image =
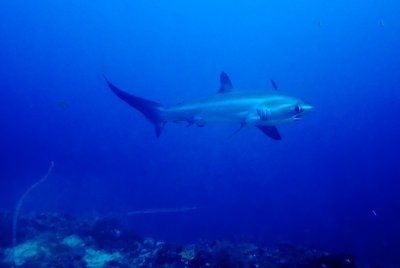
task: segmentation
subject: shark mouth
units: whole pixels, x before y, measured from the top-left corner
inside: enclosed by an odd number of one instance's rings
[[[296,115],[293,117],[294,121],[298,121],[298,120],[302,119],[302,115]]]

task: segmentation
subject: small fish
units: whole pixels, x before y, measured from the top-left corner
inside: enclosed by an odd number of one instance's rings
[[[377,216],[377,214],[375,210],[373,210],[371,211],[374,216]]]
[[[67,102],[63,100],[61,100],[57,102],[57,106],[62,109],[67,109],[69,106]]]
[[[380,27],[384,27],[384,23],[383,19],[380,19],[379,22]]]
[[[172,213],[185,212],[200,209],[197,207],[183,207],[179,208],[160,208],[148,209],[132,211],[127,213],[128,216],[136,215],[141,214],[147,214],[166,213]]]

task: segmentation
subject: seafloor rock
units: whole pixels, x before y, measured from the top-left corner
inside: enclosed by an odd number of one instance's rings
[[[20,266],[23,265],[28,262],[32,262],[32,261],[50,253],[48,248],[43,245],[44,244],[39,241],[33,240],[29,240],[22,243],[13,248],[10,248],[5,251],[6,258],[5,261],[9,263],[10,263],[14,262],[16,266]]]
[[[62,236],[73,234],[74,225],[75,221],[69,216],[57,213],[40,213],[38,214],[31,214],[21,215],[18,220],[17,241],[22,241],[36,237],[39,233],[41,234],[46,233],[56,234]]]
[[[324,251],[308,247],[301,247],[289,244],[282,244],[272,248],[265,248],[249,243],[234,243],[227,241],[202,242],[197,244],[183,245],[175,245],[149,239],[142,239],[135,233],[115,218],[109,217],[88,217],[74,218],[54,213],[21,216],[18,244],[15,248],[10,248],[10,244],[4,243],[0,245],[0,267],[91,267],[95,268],[108,267],[132,267],[155,268],[159,267],[192,268],[260,268],[264,267],[275,268],[307,267],[312,268],[345,268],[356,267],[355,261],[351,256],[343,254],[331,254]],[[11,222],[10,220],[2,218],[3,222]],[[5,244],[9,249],[5,249]]]
[[[83,259],[86,263],[86,267],[91,268],[99,268],[103,267],[107,263],[113,262],[114,264],[118,264],[118,261],[123,259],[122,255],[118,252],[109,253],[105,251],[101,250],[88,249]]]
[[[115,218],[106,217],[98,219],[88,230],[84,235],[89,236],[95,240],[96,244],[99,248],[117,249],[126,250],[135,250],[137,247],[137,242],[141,242],[142,240],[137,234],[128,228],[122,225],[120,221]]]

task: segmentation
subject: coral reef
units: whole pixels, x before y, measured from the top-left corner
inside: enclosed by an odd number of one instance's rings
[[[20,227],[18,233],[18,239],[20,243],[13,247],[11,242],[0,244],[1,260],[0,267],[91,267],[95,268],[108,267],[167,267],[186,268],[209,267],[218,268],[229,267],[234,268],[281,267],[308,267],[312,268],[331,267],[357,267],[352,256],[344,254],[333,254],[310,247],[302,247],[289,244],[282,244],[272,248],[264,248],[251,243],[235,243],[227,241],[215,241],[184,245],[177,245],[151,239],[142,239],[134,232],[124,225],[115,217],[71,217],[55,213],[36,214],[20,216]],[[11,222],[11,213],[0,214],[0,227],[5,228],[6,224]]]

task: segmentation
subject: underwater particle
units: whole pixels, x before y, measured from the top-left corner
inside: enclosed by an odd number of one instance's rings
[[[320,27],[321,27],[321,21],[319,19],[317,22],[317,26]]]
[[[384,23],[383,19],[380,19],[379,22],[380,27],[384,27]]]

